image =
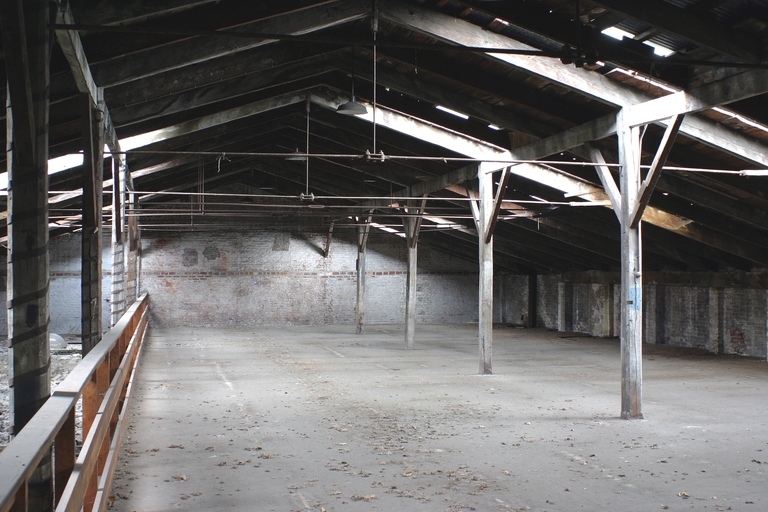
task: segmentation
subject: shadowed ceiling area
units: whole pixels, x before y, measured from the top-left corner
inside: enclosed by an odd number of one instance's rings
[[[288,229],[299,225],[322,231],[355,227],[369,218],[385,236],[403,235],[403,218],[417,216],[421,224],[419,240],[464,259],[477,261],[477,235],[472,215],[479,162],[493,163],[498,211],[494,234],[495,267],[521,273],[620,269],[620,229],[605,182],[619,179],[616,115],[622,110],[653,122],[642,128],[642,163],[646,173],[666,136],[669,116],[686,113],[643,215],[643,266],[650,270],[747,271],[768,266],[768,2],[715,0],[516,0],[512,1],[402,0],[287,0],[280,2],[239,2],[232,0],[74,0],[57,3],[50,92],[50,158],[82,152],[82,94],[104,96],[100,105],[107,124],[105,140],[130,172],[129,189],[137,204],[128,211],[143,231],[206,229],[267,224]],[[83,180],[80,166],[50,174],[51,236],[79,229]],[[111,203],[113,157],[104,165],[105,206]],[[367,112],[356,116],[336,112],[353,96]]]

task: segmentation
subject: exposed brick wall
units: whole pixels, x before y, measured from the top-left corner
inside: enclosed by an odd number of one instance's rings
[[[717,345],[710,345],[710,289],[701,287],[667,286],[656,286],[655,304],[646,300],[646,316],[652,308],[656,313],[656,323],[655,341],[652,337],[654,332],[647,332],[646,342],[700,348],[717,351]]]
[[[50,287],[50,313],[51,317],[50,332],[65,335],[79,335],[81,331],[81,237],[77,234],[59,236],[49,241]],[[103,276],[102,285],[102,329],[105,333],[109,328],[110,307],[108,300],[111,295],[111,251],[109,235],[103,238],[102,272]],[[7,315],[0,315],[0,333],[7,336]],[[4,303],[7,296],[4,286],[0,296]],[[4,260],[1,264],[5,270]]]
[[[501,310],[501,321],[510,325],[521,326],[527,325],[528,319],[528,301],[529,297],[528,290],[528,276],[524,275],[504,275],[499,278],[500,286],[496,286],[500,290],[498,302]]]
[[[646,284],[643,288],[644,342],[706,349],[711,352],[766,357],[768,340],[768,290],[761,288],[714,287],[705,285],[694,286],[682,284],[689,281],[689,275],[680,273],[679,284]],[[585,273],[572,282],[559,275],[538,276],[538,318],[540,326],[565,331],[583,332],[596,336],[618,336],[620,331],[620,285],[612,283],[612,277],[598,273]]]
[[[267,325],[354,323],[355,317],[357,248],[351,237],[335,236],[328,259],[322,256],[325,234],[297,233],[252,230],[248,232],[184,233],[160,236],[143,234],[142,286],[151,296],[152,321],[158,326],[195,325],[205,326],[228,325],[246,326]],[[417,323],[460,323],[477,321],[477,268],[473,265],[422,245],[419,249],[419,271],[417,287]],[[403,323],[405,314],[406,242],[391,236],[372,233],[367,246],[366,324]]]
[[[768,340],[768,294],[767,290],[745,289],[723,289],[722,294],[723,299],[722,310],[722,326],[723,348],[725,353],[753,355],[762,357],[766,357],[766,344]]]
[[[537,282],[537,317],[539,326],[551,329],[558,329],[558,312],[559,298],[558,285],[562,276],[556,275],[543,275],[538,277]]]
[[[599,283],[573,283],[572,316],[571,331],[588,333],[593,336],[604,337],[612,337],[613,305],[613,290],[612,285]]]

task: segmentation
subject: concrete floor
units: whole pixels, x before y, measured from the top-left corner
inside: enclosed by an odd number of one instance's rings
[[[383,510],[453,511],[465,510],[600,511],[703,510],[768,511],[768,362],[706,355],[695,351],[648,346],[644,350],[644,421],[620,421],[620,370],[618,341],[536,330],[502,329],[494,331],[494,372],[492,376],[477,376],[476,326],[417,326],[417,350],[404,351],[400,326],[369,326],[367,335],[354,336],[352,326],[261,328],[257,330],[152,329],[145,345],[136,397],[113,491],[115,510],[144,512],[175,510],[334,511]]]

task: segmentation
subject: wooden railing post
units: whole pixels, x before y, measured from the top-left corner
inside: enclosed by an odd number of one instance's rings
[[[146,296],[144,296],[115,327],[61,383],[40,411],[0,455],[0,512],[24,512],[47,509],[57,506],[57,510],[80,511],[104,510],[106,505],[125,425],[137,360],[147,325]],[[46,497],[33,482],[40,464],[51,464],[52,453],[55,479]],[[76,457],[76,442],[75,411],[78,400],[82,400],[83,414],[83,445]],[[43,507],[37,506],[43,497]]]
[[[27,512],[28,498],[28,483],[29,482],[25,481],[16,493],[15,498],[13,505],[10,510],[12,512]]]
[[[76,433],[75,410],[73,407],[69,413],[67,418],[56,436],[54,448],[55,452],[55,503],[59,502],[75,464],[76,456],[76,441],[75,443]]]

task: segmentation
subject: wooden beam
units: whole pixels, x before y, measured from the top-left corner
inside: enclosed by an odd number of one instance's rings
[[[13,122],[9,129],[14,131],[15,157],[19,165],[26,167],[32,167],[36,139],[35,108],[32,96],[32,78],[30,74],[30,57],[28,53],[25,23],[25,15],[22,2],[18,1],[5,1],[0,3],[0,26],[2,33],[5,66],[8,78],[9,114],[13,116]]]
[[[720,80],[706,84],[688,91],[681,91],[639,104],[628,107],[625,115],[628,123],[635,127],[660,121],[677,115],[694,113],[761,95],[768,92],[768,69],[756,69],[729,76]]]
[[[639,128],[631,126],[620,115],[618,120],[621,175],[622,206],[620,220],[621,226],[621,321],[620,334],[622,373],[621,386],[622,390],[621,415],[622,419],[642,419],[642,335],[643,331],[642,304],[643,291],[642,286],[642,249],[641,226],[631,227],[632,215],[636,207],[641,180],[640,170],[641,148]]]
[[[80,22],[84,24],[108,26],[134,24],[179,13],[205,5],[219,2],[221,0],[133,0],[129,1],[117,0],[106,0],[99,3],[98,9],[84,9],[82,14],[78,13]]]
[[[414,217],[404,217],[403,220],[404,231],[406,236],[407,256],[406,290],[405,311],[405,349],[412,350],[415,344],[415,328],[416,306],[417,280],[417,238],[416,233],[417,229],[416,225],[417,219]],[[407,208],[406,212],[410,213]]]
[[[262,90],[303,79],[317,76],[338,68],[337,55],[332,52],[285,65],[277,65],[269,69],[252,72],[227,80],[216,82],[210,85],[204,85],[170,96],[155,97],[136,105],[132,105],[116,109],[114,113],[114,119],[121,127],[175,114],[236,97],[254,93]]]
[[[507,129],[534,133],[539,136],[551,134],[552,130],[551,125],[534,119],[524,117],[505,109],[501,109],[466,94],[458,93],[435,82],[428,82],[415,76],[385,69],[377,69],[377,84],[391,89],[417,99],[449,108]],[[373,74],[369,63],[359,58],[354,65],[355,75],[363,80],[373,81]],[[346,63],[347,72],[352,70],[350,63]]]
[[[489,228],[494,209],[493,200],[493,176],[491,172],[494,166],[483,163],[477,165],[478,193],[480,199],[478,228],[479,262],[479,315],[478,319],[479,373],[485,375],[492,374],[493,316],[493,237],[487,240],[485,236]]]
[[[406,298],[405,311],[405,346],[406,350],[412,350],[415,346],[416,301],[417,289],[418,262],[417,253],[417,245],[411,245],[411,239],[408,239],[407,252]],[[415,224],[415,219],[410,218],[405,220],[405,224]]]
[[[275,42],[269,39],[257,40],[245,38],[241,39],[223,40],[219,38],[195,38],[191,41],[186,39],[162,46],[132,53],[94,65],[92,69],[97,82],[103,87],[109,87],[228,55]],[[369,1],[361,0],[329,0],[281,14],[239,24],[232,29],[245,32],[293,35],[302,35],[364,18],[370,14],[371,6]]]
[[[493,211],[485,232],[485,242],[489,243],[492,239],[498,218],[499,213],[502,208],[503,199],[509,179],[510,173],[510,167],[505,167],[502,171],[501,179],[497,188],[496,195],[493,204]]]
[[[7,330],[10,408],[9,433],[18,435],[51,396],[49,327],[50,323],[50,297],[48,227],[48,140],[50,60],[49,4],[47,0],[9,0],[0,2],[0,23],[8,84],[6,110],[6,148],[8,172],[8,210],[10,217],[7,246]],[[40,452],[42,460],[33,463],[36,467],[28,481],[23,483],[14,496],[18,510],[50,510],[53,502],[52,460],[51,451]],[[5,468],[5,477],[14,471],[10,468]]]
[[[370,226],[373,216],[369,214],[363,225],[358,227],[358,253],[356,269],[357,273],[356,315],[356,334],[364,334],[365,299],[366,271],[366,255],[367,243],[370,231]]]
[[[304,102],[306,98],[306,91],[297,91],[229,109],[164,128],[156,130],[141,137],[145,145],[151,144],[190,134],[194,132],[210,128],[272,110]]]
[[[592,161],[598,163],[595,167],[605,192],[609,199],[616,215],[619,216],[621,209],[621,194],[610,170],[605,164],[606,162],[601,151],[590,144],[586,142],[585,146]]]
[[[613,11],[649,24],[659,30],[675,34],[697,44],[740,61],[751,63],[757,63],[761,62],[758,42],[743,32],[739,32],[724,24],[716,21],[712,18],[689,9],[684,9],[660,0],[644,0],[640,2],[635,2],[620,0],[596,0],[595,3]]]
[[[444,128],[417,118],[411,117],[378,105],[376,109],[376,124],[391,130],[406,134],[437,146],[450,149],[457,153],[475,158],[496,159],[509,157],[509,152],[505,149],[476,138]],[[331,92],[312,91],[311,101],[316,104],[332,110],[348,100],[348,96]],[[364,103],[369,113],[354,117],[373,123],[374,109],[372,104]],[[505,164],[498,164],[495,168],[501,168]]]
[[[578,126],[566,130],[546,138],[540,139],[515,149],[511,152],[515,158],[523,160],[532,160],[542,158],[575,148],[586,143],[606,138],[616,133],[616,114],[608,114]]]
[[[451,16],[398,0],[392,0],[382,6],[381,17],[393,23],[457,45],[507,49],[530,50],[534,48],[502,35],[493,33]],[[493,53],[489,52],[488,56],[575,90],[606,103],[621,107],[626,107],[656,99],[651,96],[586,69],[552,64],[551,60],[529,56]],[[682,124],[681,132],[707,144],[719,147],[745,159],[768,166],[768,157],[762,145],[713,121],[691,117]],[[577,146],[594,139],[583,139],[573,146]],[[730,99],[739,93],[733,90]]]
[[[82,131],[84,144],[82,226],[81,302],[82,352],[84,357],[101,340],[102,324],[101,314],[102,308],[101,286],[102,282],[102,221],[103,159],[102,152],[103,142],[102,121],[100,113],[92,102],[88,93],[82,93],[81,100]]]
[[[418,262],[417,244],[420,230],[426,209],[427,196],[425,193],[423,198],[420,202],[414,201],[408,201],[409,206],[405,210],[409,216],[403,218],[403,222],[407,246],[406,304],[405,311],[405,349],[414,349],[415,339],[416,305]]]
[[[639,194],[639,198],[634,210],[630,216],[630,227],[634,228],[638,225],[649,202],[652,193],[661,174],[661,169],[665,164],[670,153],[681,124],[685,115],[677,114],[668,124],[666,130],[647,175],[640,187]]]
[[[453,131],[392,111],[377,107],[377,124],[439,146],[472,157],[504,160],[514,158],[533,159],[545,156],[523,147],[516,149],[513,155],[508,151]],[[644,211],[643,220],[647,222],[757,263],[768,264],[768,255],[755,246],[741,242],[735,244],[725,235],[698,224],[689,219],[649,206]],[[585,201],[610,202],[608,195],[596,185],[563,171],[532,164],[519,164],[511,166],[511,173],[561,191],[567,196],[576,196]],[[396,192],[397,196],[413,197],[415,193],[423,193],[466,181],[469,165],[444,176]],[[345,97],[331,93],[312,92],[312,102],[330,109],[335,109],[337,105],[345,101]],[[359,118],[372,122],[372,105],[366,104],[370,114]],[[493,168],[504,167],[504,163],[493,163]],[[610,119],[615,125],[615,117],[611,115]]]
[[[333,230],[334,230],[334,222],[331,222],[329,228],[326,240],[324,251],[324,258],[327,258],[329,255],[331,246]]]
[[[104,123],[106,144],[114,152],[120,152],[119,142],[116,131],[107,107],[103,100],[103,90],[96,85],[80,39],[79,33],[72,30],[56,30],[55,32],[58,43],[68,62],[75,82],[80,93],[87,93],[94,105],[99,105],[102,112],[102,122]],[[75,25],[69,2],[64,0],[57,0],[56,19],[56,24]],[[123,155],[117,153],[114,157],[123,164]]]

